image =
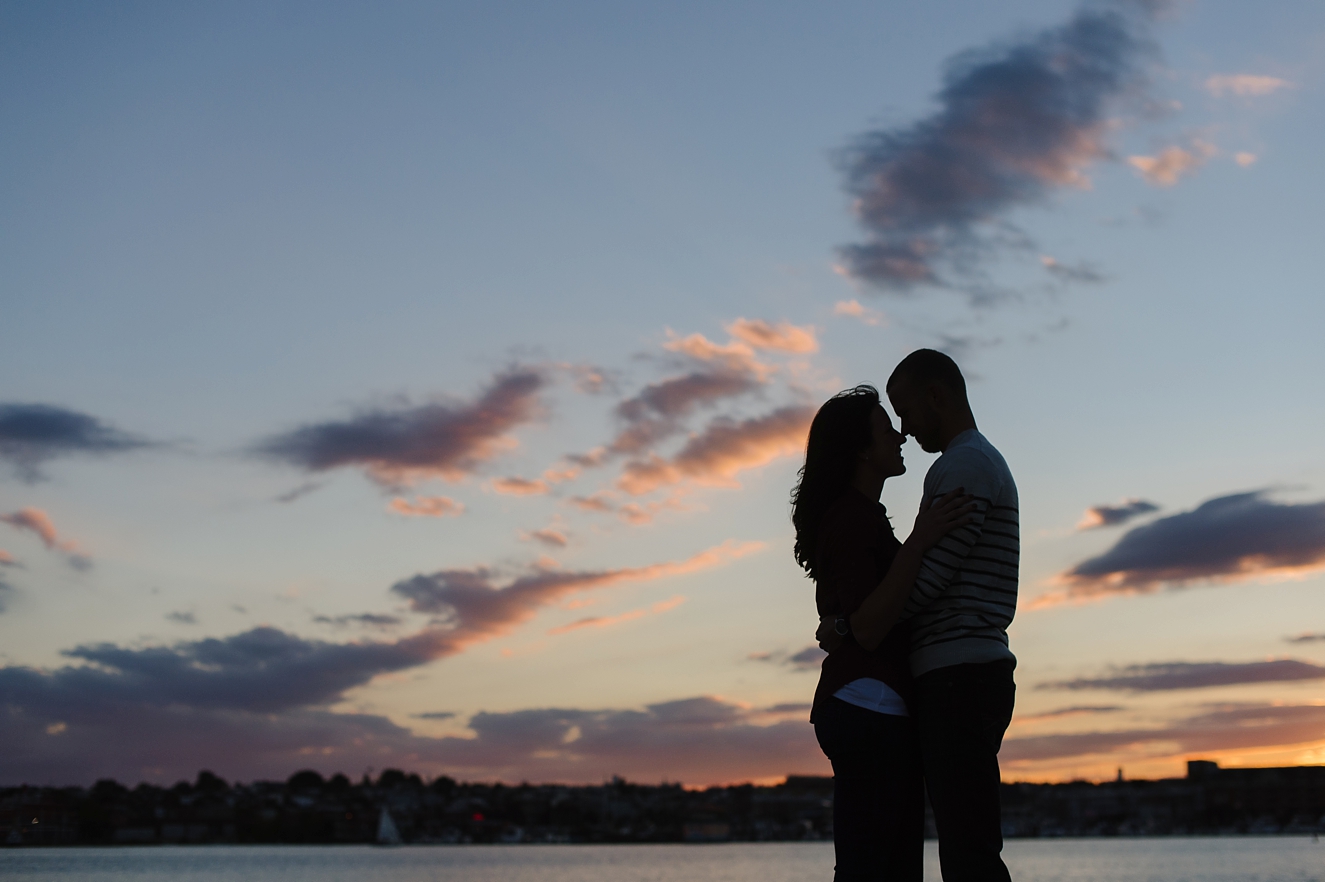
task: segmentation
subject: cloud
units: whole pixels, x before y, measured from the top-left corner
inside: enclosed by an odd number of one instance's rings
[[[758,361],[752,346],[738,340],[723,344],[714,343],[698,332],[684,337],[671,336],[663,345],[666,350],[686,355],[697,360],[714,364],[736,374],[749,374],[761,382],[774,372],[774,366]]]
[[[697,406],[711,405],[723,399],[746,394],[760,387],[760,382],[749,372],[720,369],[715,371],[696,371],[647,386],[636,395],[621,402],[616,409],[616,414],[628,424],[606,448],[611,454],[635,454],[682,429],[680,418],[690,414]]]
[[[1024,245],[1026,237],[1008,226],[1002,216],[1019,207],[1043,203],[1056,188],[1086,186],[1085,167],[1110,155],[1105,143],[1112,106],[1141,86],[1140,65],[1149,50],[1145,21],[1119,6],[1085,5],[1065,25],[1044,30],[1013,43],[962,53],[949,61],[936,113],[911,125],[866,133],[846,152],[844,166],[856,216],[869,234],[869,241],[841,249],[844,272],[886,290],[903,291],[921,284],[948,284],[947,272],[971,278],[985,255],[1010,234]]]
[[[1088,508],[1084,513],[1081,520],[1076,526],[1076,530],[1086,530],[1122,524],[1136,517],[1159,510],[1160,506],[1152,502],[1137,498],[1126,498],[1118,506],[1099,505]]]
[[[420,737],[380,716],[309,708],[274,714],[154,704],[125,708],[70,688],[62,676],[30,672],[40,679],[15,692],[11,668],[0,670],[0,689],[9,701],[5,751],[0,752],[0,781],[88,783],[102,777],[163,783],[192,778],[201,764],[229,779],[284,779],[292,768],[316,768],[324,773],[372,767],[394,767],[475,780],[599,783],[617,774],[636,781],[679,781],[693,786],[781,778],[788,773],[828,774],[828,768],[801,706],[752,707],[714,696],[700,696],[627,709],[538,708],[473,715],[466,737]],[[423,719],[444,719],[447,711],[417,715]]]
[[[792,405],[777,409],[762,416],[741,420],[722,417],[715,419],[701,432],[692,436],[679,452],[668,460],[655,454],[627,463],[617,485],[631,495],[642,495],[662,487],[688,481],[703,485],[733,486],[738,472],[763,466],[778,458],[801,453],[815,408],[805,405]]]
[[[522,538],[539,542],[550,547],[562,548],[568,546],[569,539],[565,531],[552,527],[548,527],[522,534]]]
[[[651,614],[657,614],[671,610],[685,602],[687,598],[683,596],[678,595],[667,600],[657,602],[648,608],[632,610],[613,616],[602,616],[586,617],[556,628],[550,629],[547,633],[554,636],[585,628],[606,628],[623,622],[637,620]]]
[[[465,506],[461,503],[451,498],[444,496],[418,496],[412,502],[404,498],[398,497],[392,499],[388,505],[388,509],[402,515],[412,517],[432,517],[436,518],[452,516],[458,516],[464,512]]]
[[[1243,97],[1267,95],[1284,88],[1292,86],[1290,82],[1273,76],[1246,74],[1235,74],[1231,75],[1212,75],[1205,80],[1204,87],[1211,94],[1216,97],[1231,95]]]
[[[1199,581],[1228,581],[1275,575],[1298,575],[1325,567],[1325,502],[1302,504],[1280,503],[1266,498],[1268,491],[1262,490],[1210,499],[1193,510],[1161,518],[1128,531],[1111,549],[1074,567],[1056,579],[1066,587],[1035,599],[1030,608],[1041,608],[1068,601],[1083,601],[1116,595],[1154,592],[1164,585],[1178,588]]]
[[[0,566],[6,566],[15,567],[19,565],[15,558],[8,552],[4,550],[0,550]]]
[[[4,613],[7,609],[8,603],[12,596],[15,590],[4,578],[0,578],[0,613]]]
[[[386,614],[367,613],[359,614],[346,614],[335,616],[317,615],[312,618],[315,623],[332,625],[338,627],[354,625],[386,630],[399,626],[404,622],[400,617]]]
[[[361,467],[371,479],[385,486],[394,487],[433,477],[456,481],[474,472],[479,466],[517,443],[508,434],[520,426],[534,421],[540,414],[538,394],[548,383],[542,371],[518,366],[497,375],[486,390],[472,403],[408,406],[363,411],[347,420],[309,425],[269,439],[256,446],[257,453],[315,472],[348,466]]]
[[[834,306],[832,315],[852,317],[869,326],[887,327],[887,316],[881,311],[864,306],[856,299],[837,301]]]
[[[444,711],[438,712],[429,712],[413,714],[412,717],[417,719],[434,720],[446,720],[455,718],[458,715],[454,712]]]
[[[440,627],[430,632],[433,658],[454,654],[473,644],[504,634],[533,617],[539,609],[575,593],[604,588],[627,582],[643,582],[700,571],[725,564],[762,549],[764,543],[727,541],[684,560],[637,567],[584,571],[564,571],[542,563],[498,587],[499,575],[486,567],[467,570],[446,570],[416,576],[393,584],[391,591],[409,601],[412,611],[434,615]]]
[[[1196,714],[1157,728],[1035,736],[1005,739],[999,757],[1001,763],[1014,764],[1111,753],[1125,750],[1146,748],[1172,755],[1195,754],[1301,744],[1319,741],[1325,728],[1325,705],[1299,705],[1249,703],[1212,706]]]
[[[288,504],[314,492],[324,486],[324,482],[306,482],[286,492],[275,497],[273,501],[284,504]]]
[[[1325,633],[1305,633],[1285,638],[1287,642],[1294,643],[1325,642]]]
[[[577,509],[588,512],[609,513],[616,510],[616,506],[607,494],[601,491],[590,496],[574,496],[567,500],[568,504]]]
[[[789,657],[787,662],[797,670],[804,671],[817,670],[821,667],[822,661],[827,654],[816,645],[810,645]]]
[[[1118,712],[1126,709],[1122,706],[1116,705],[1109,705],[1105,706],[1072,706],[1030,715],[1018,715],[1012,720],[1012,725],[1039,722],[1046,720]]]
[[[814,327],[800,327],[784,321],[773,324],[763,320],[739,318],[724,328],[732,337],[742,341],[757,349],[762,349],[792,354],[810,354],[819,349]]]
[[[815,671],[819,670],[826,653],[817,646],[812,644],[793,653],[783,649],[750,653],[745,657],[750,661],[765,662],[789,667],[798,672]]]
[[[711,695],[649,705],[642,709],[536,709],[475,715],[469,722],[476,738],[447,740],[446,757],[451,768],[465,777],[493,776],[506,780],[596,782],[614,774],[641,781],[677,780],[689,784],[714,784],[784,777],[788,773],[826,774],[827,764],[806,721],[804,708],[752,708]],[[761,725],[770,718],[779,720],[769,725]]]
[[[1049,273],[1060,281],[1074,283],[1099,283],[1107,280],[1106,276],[1087,264],[1065,265],[1049,255],[1043,255],[1039,258],[1041,263]]]
[[[1248,167],[1257,162],[1258,157],[1254,153],[1244,151],[1235,153],[1234,159],[1237,164],[1242,167]]]
[[[63,554],[70,566],[80,570],[85,570],[91,566],[91,559],[81,552],[79,545],[74,541],[61,538],[49,516],[41,509],[29,507],[9,514],[0,514],[0,522],[6,523],[17,529],[31,532],[37,536],[48,549]]]
[[[1195,139],[1189,149],[1174,145],[1167,148],[1155,156],[1135,155],[1128,158],[1128,162],[1150,184],[1161,187],[1171,187],[1182,177],[1191,174],[1217,152],[1213,145]]]
[[[575,479],[580,474],[581,468],[577,466],[564,466],[562,467],[552,467],[545,470],[542,476],[544,480],[551,484],[556,484]]]
[[[267,714],[309,707],[321,707],[339,700],[345,691],[368,682],[377,675],[416,666],[430,660],[430,642],[416,637],[389,643],[357,643],[337,644],[301,638],[272,627],[260,627],[225,638],[211,638],[143,648],[127,648],[108,643],[86,644],[62,653],[85,664],[43,671],[14,665],[0,668],[0,703],[19,708],[56,702],[82,713],[112,712],[128,715],[145,708],[182,708]]]
[[[529,495],[542,495],[548,493],[550,488],[546,481],[535,479],[528,479],[520,477],[507,477],[492,479],[491,486],[499,494],[524,496]]]
[[[1036,689],[1099,690],[1113,690],[1137,692],[1164,691],[1269,682],[1289,682],[1325,679],[1325,667],[1293,658],[1241,663],[1211,662],[1192,663],[1188,662],[1155,663],[1126,666],[1107,677],[1085,678],[1040,684]]]
[[[197,623],[196,615],[192,612],[188,611],[173,611],[166,614],[165,618],[169,621],[179,624],[193,625]]]
[[[114,428],[89,415],[51,405],[10,403],[0,405],[0,458],[11,461],[20,480],[31,483],[44,478],[40,468],[47,460],[62,456],[80,454],[101,455],[149,447],[152,443]]]

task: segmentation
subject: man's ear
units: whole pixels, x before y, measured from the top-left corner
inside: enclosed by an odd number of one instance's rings
[[[948,390],[940,383],[936,381],[932,381],[927,384],[926,393],[928,399],[933,408],[941,412],[945,412],[949,401],[949,397]]]

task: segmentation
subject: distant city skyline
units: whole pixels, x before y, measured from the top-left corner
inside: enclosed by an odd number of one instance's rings
[[[806,717],[818,667],[812,585],[793,563],[788,501],[809,420],[822,400],[847,385],[883,382],[904,354],[923,345],[950,352],[968,375],[977,422],[1014,469],[1022,498],[1022,593],[1011,636],[1020,690],[1000,761],[1009,782],[1178,776],[1192,758],[1232,767],[1325,764],[1325,475],[1317,240],[1325,10],[1313,3],[945,2],[912,8],[844,1],[772,8],[743,2],[633,10],[592,1],[501,10],[478,4],[7,5],[0,13],[1,186],[0,411],[0,784],[172,783],[207,768],[230,781],[391,768],[477,781],[760,783],[828,772]],[[906,443],[907,475],[889,481],[882,496],[901,538],[909,531],[930,455]]]

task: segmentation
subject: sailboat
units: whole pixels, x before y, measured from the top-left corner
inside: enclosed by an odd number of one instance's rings
[[[403,841],[399,831],[392,817],[386,807],[382,807],[380,814],[376,842],[380,845],[399,845]]]

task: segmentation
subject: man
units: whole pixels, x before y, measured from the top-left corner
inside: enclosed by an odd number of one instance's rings
[[[915,681],[915,715],[920,736],[924,774],[939,837],[940,858],[944,882],[1002,882],[1010,877],[1000,855],[1002,846],[997,752],[1013,711],[1015,657],[1009,649],[1006,630],[1014,616],[1017,596],[1019,551],[1018,493],[1004,457],[978,432],[961,371],[948,355],[923,348],[910,354],[898,365],[886,384],[886,393],[901,423],[901,433],[914,437],[924,451],[943,453],[925,475],[923,504],[961,487],[977,504],[970,524],[954,529],[926,554],[902,618],[911,626],[910,664]]]

